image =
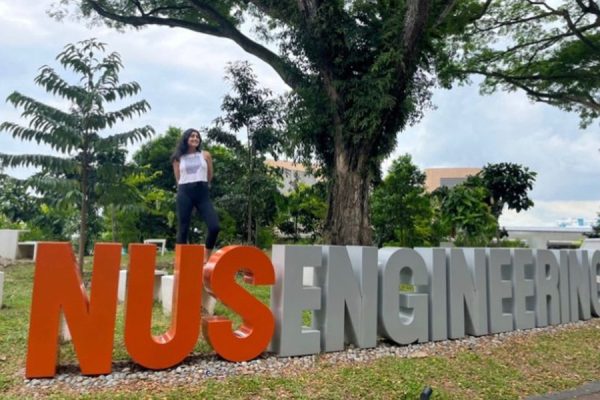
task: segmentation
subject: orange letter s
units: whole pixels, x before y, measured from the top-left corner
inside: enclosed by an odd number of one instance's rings
[[[240,315],[243,319],[243,325],[237,330],[232,332],[232,322],[224,317],[209,317],[203,320],[203,327],[204,335],[215,351],[222,357],[231,361],[244,361],[252,359],[261,354],[267,347],[273,335],[275,324],[273,314],[269,308],[236,283],[235,278],[238,271],[244,270],[252,274],[246,281],[256,285],[271,285],[275,283],[275,273],[271,262],[265,254],[257,248],[244,246],[228,246],[214,254],[204,268],[204,278],[207,289],[211,292],[224,304]]]

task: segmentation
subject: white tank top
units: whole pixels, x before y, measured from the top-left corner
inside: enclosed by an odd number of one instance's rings
[[[183,184],[197,182],[201,181],[206,182],[208,181],[207,176],[207,172],[208,166],[202,152],[198,152],[191,154],[187,154],[180,157],[179,164],[180,177],[178,184]]]

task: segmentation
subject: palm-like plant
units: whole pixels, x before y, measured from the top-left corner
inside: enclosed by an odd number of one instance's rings
[[[21,140],[47,144],[55,153],[50,155],[32,154],[0,154],[0,165],[5,167],[32,166],[41,168],[41,172],[28,179],[29,185],[39,192],[53,194],[59,203],[76,204],[81,210],[79,233],[79,265],[82,269],[88,235],[88,218],[95,215],[98,206],[123,200],[121,185],[126,154],[125,145],[150,136],[154,131],[149,125],[129,131],[110,135],[102,134],[104,130],[113,128],[117,123],[144,113],[150,108],[146,101],[142,100],[115,111],[105,111],[105,104],[137,94],[142,89],[137,82],[120,83],[118,74],[123,66],[119,54],[114,52],[104,56],[106,45],[94,39],[67,45],[57,58],[60,64],[80,78],[77,83],[71,84],[61,77],[49,66],[43,66],[34,81],[47,91],[68,101],[70,105],[68,111],[53,107],[17,92],[10,94],[6,100],[22,110],[22,117],[29,120],[28,127],[9,122],[0,123],[0,131],[4,131]]]

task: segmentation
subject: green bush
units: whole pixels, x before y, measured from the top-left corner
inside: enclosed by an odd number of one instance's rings
[[[270,248],[273,244],[275,236],[272,227],[263,227],[258,229],[257,236],[257,246],[262,249],[266,249]]]

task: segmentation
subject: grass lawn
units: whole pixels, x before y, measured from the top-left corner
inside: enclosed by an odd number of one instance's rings
[[[306,398],[345,399],[349,398],[418,399],[422,389],[428,385],[434,388],[434,399],[513,399],[576,387],[584,383],[600,379],[600,320],[596,319],[572,328],[507,337],[484,346],[454,346],[454,351],[443,351],[427,357],[413,358],[388,357],[365,363],[331,363],[323,356],[311,370],[290,371],[271,376],[239,376],[221,380],[208,378],[200,381],[192,387],[144,390],[138,388],[134,391],[123,385],[109,391],[85,393],[83,398],[224,398]],[[19,397],[24,383],[24,368],[33,272],[33,264],[19,264],[5,268],[4,306],[0,311],[0,397]],[[118,361],[130,360],[123,345],[123,307],[119,304],[113,360]],[[59,365],[77,365],[77,359],[70,344],[62,344],[60,350]],[[153,327],[156,334],[167,329],[170,320],[165,317],[157,303],[154,309]],[[257,297],[268,304],[269,288],[249,288]],[[172,262],[172,254],[158,259],[158,268],[169,269]],[[196,347],[197,354],[212,352],[207,344],[200,340]],[[228,315],[239,322],[238,318],[219,304],[216,313]],[[73,393],[53,392],[55,398],[76,397]]]

